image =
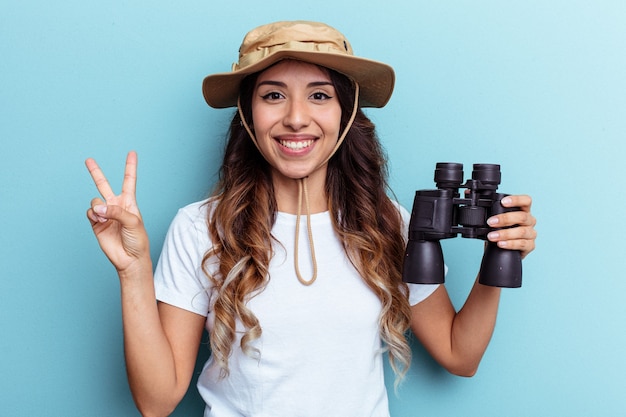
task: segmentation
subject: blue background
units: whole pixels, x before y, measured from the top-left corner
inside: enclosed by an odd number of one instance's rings
[[[357,54],[390,63],[397,71],[396,91],[387,108],[367,111],[376,124],[390,159],[392,187],[400,201],[409,208],[415,188],[432,188],[433,165],[438,161],[501,163],[503,175],[502,192],[532,194],[539,233],[536,250],[525,262],[523,288],[504,291],[495,335],[476,377],[467,379],[451,376],[437,366],[415,342],[413,366],[397,396],[390,390],[392,416],[626,416],[626,289],[623,227],[626,121],[626,3],[622,1],[473,1],[439,2],[389,0],[380,2],[322,0],[306,3],[283,0],[269,2],[149,1],[2,1],[0,17],[0,416],[137,416],[128,390],[123,363],[118,281],[115,272],[99,250],[84,213],[96,192],[82,161],[95,156],[118,191],[127,150],[136,149],[140,158],[138,198],[151,239],[153,256],[157,257],[168,225],[178,207],[204,197],[215,179],[224,135],[232,110],[212,110],[203,103],[199,83],[206,74],[229,70],[245,31],[273,20],[296,19],[321,20],[339,28],[350,39]],[[480,260],[481,242],[454,238],[443,245],[449,266],[448,287],[457,308],[462,305]],[[193,386],[174,416],[201,416],[203,406]]]

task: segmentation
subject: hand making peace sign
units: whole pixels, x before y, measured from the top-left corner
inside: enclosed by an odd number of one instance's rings
[[[145,262],[150,262],[149,240],[136,201],[136,190],[137,156],[136,152],[129,152],[127,157],[121,195],[115,195],[106,177],[94,159],[90,158],[85,161],[88,170],[102,198],[94,198],[91,202],[91,206],[87,211],[87,216],[101,248],[118,272],[122,273],[137,265],[146,266]]]

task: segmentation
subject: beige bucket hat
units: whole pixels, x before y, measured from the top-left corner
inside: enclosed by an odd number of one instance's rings
[[[295,59],[327,67],[345,75],[357,82],[360,88],[359,103],[361,107],[383,107],[389,100],[393,91],[395,77],[393,68],[387,64],[355,56],[349,42],[339,31],[323,23],[304,21],[281,21],[258,27],[247,33],[239,49],[239,61],[233,64],[231,72],[208,75],[203,82],[203,94],[206,101],[213,108],[223,108],[237,106],[240,82],[246,76],[262,70],[283,59]]]

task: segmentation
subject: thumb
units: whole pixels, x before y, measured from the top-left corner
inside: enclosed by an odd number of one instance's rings
[[[118,206],[114,205],[97,204],[92,207],[100,222],[105,222],[110,219],[117,221],[125,228],[133,228],[138,226],[141,222],[139,218]]]

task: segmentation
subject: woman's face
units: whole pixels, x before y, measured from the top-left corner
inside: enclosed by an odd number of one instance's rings
[[[256,82],[252,100],[252,116],[254,132],[260,151],[272,167],[275,181],[287,178],[295,179],[316,176],[325,176],[327,166],[326,162],[337,142],[340,128],[341,110],[335,89],[328,74],[315,65],[293,60],[285,60],[271,67],[260,74]]]

